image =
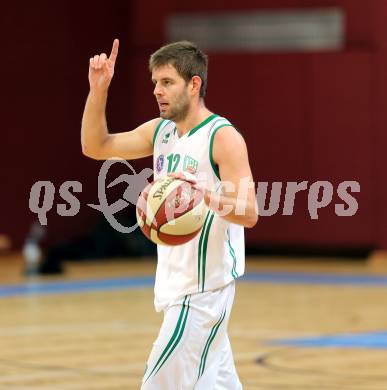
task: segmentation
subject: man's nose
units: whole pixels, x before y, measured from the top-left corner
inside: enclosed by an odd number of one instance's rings
[[[153,92],[155,96],[160,96],[162,94],[162,90],[159,84],[156,84]]]

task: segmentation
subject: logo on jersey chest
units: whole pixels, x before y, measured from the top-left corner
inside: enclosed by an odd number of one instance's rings
[[[194,174],[195,173],[197,172],[198,166],[198,161],[194,159],[188,155],[186,155],[184,159],[183,167],[183,171],[187,171]]]
[[[162,141],[162,143],[168,143],[168,142],[170,138],[171,133],[170,132],[165,134],[164,135]]]
[[[164,155],[159,155],[156,161],[156,172],[159,174],[162,170],[164,166],[164,162],[165,160]]]

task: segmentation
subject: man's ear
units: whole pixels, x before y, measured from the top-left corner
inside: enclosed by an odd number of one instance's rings
[[[200,95],[200,89],[202,84],[202,80],[201,80],[200,76],[193,76],[191,80],[192,89],[190,90],[194,93],[192,94],[196,94],[196,93]]]

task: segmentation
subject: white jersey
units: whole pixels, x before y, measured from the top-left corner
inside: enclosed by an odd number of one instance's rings
[[[176,246],[167,246],[157,245],[158,257],[155,286],[155,307],[158,312],[166,307],[171,301],[189,294],[214,290],[225,286],[244,273],[245,261],[244,232],[243,226],[231,223],[220,217],[214,211],[208,210],[202,230],[197,236],[185,244]],[[169,120],[161,120],[154,133],[153,144],[154,180],[164,176],[171,172],[181,172],[188,171],[196,176],[205,177],[206,188],[218,192],[222,189],[218,169],[212,158],[212,148],[215,133],[222,127],[231,125],[228,120],[214,114],[179,138],[175,123]]]

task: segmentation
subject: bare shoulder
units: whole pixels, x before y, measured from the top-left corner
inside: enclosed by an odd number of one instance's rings
[[[142,134],[150,144],[153,144],[153,141],[155,133],[163,120],[162,118],[154,118],[142,124],[132,131],[134,131]]]
[[[246,143],[242,135],[232,125],[224,126],[217,131],[214,136],[213,147],[213,157],[215,162],[218,163],[225,159],[236,158],[240,158],[244,155],[247,155],[247,148]]]
[[[252,182],[252,172],[250,167],[246,143],[242,135],[233,126],[224,126],[218,130],[214,137],[212,156],[213,158],[213,162],[217,165],[220,179],[226,182],[231,181],[238,188],[241,178],[247,178]]]

